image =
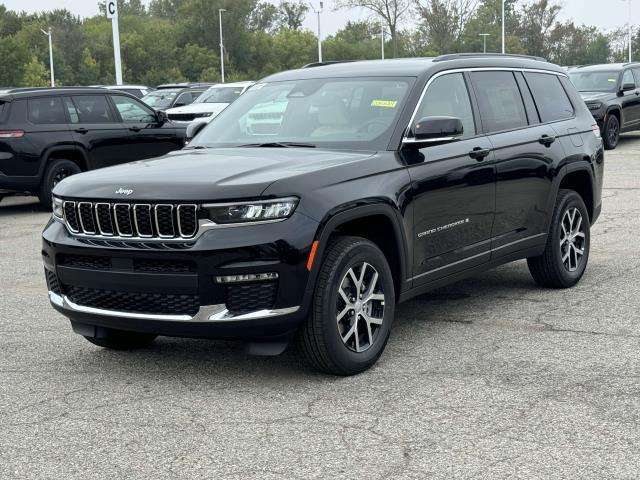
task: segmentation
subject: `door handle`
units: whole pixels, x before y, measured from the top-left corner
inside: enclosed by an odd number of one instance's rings
[[[141,128],[136,126],[133,126],[129,128],[130,131],[137,132],[141,131]]]
[[[483,160],[490,154],[491,150],[487,148],[476,147],[471,151],[469,152],[469,156],[479,161]]]
[[[74,131],[81,134],[84,134],[88,132],[88,129],[82,127],[74,129],[76,130]]]
[[[543,145],[548,147],[555,142],[555,141],[557,137],[544,134],[538,139],[539,143]]]

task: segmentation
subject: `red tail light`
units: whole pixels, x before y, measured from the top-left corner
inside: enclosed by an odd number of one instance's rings
[[[0,138],[19,138],[23,137],[25,132],[20,130],[1,131],[0,129]]]
[[[599,127],[597,124],[593,124],[592,126],[592,130],[595,136],[599,139],[601,139],[601,132]]]

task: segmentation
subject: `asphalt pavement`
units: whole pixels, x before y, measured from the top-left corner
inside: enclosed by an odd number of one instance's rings
[[[586,274],[577,288],[559,291],[541,289],[534,284],[523,261],[507,265],[400,305],[387,349],[375,368],[352,378],[337,378],[313,373],[293,350],[274,358],[247,357],[241,345],[230,342],[160,338],[152,347],[134,352],[107,351],[94,346],[71,331],[68,321],[48,305],[40,253],[40,232],[49,217],[32,198],[9,198],[0,203],[0,479],[9,479],[351,479],[496,479],[509,478],[634,479],[640,476],[640,262],[637,237],[640,230],[640,135],[625,135],[617,151],[607,152],[603,214],[592,230],[592,250]]]

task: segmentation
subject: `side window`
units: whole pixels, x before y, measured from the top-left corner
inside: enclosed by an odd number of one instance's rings
[[[114,95],[112,98],[119,113],[124,123],[152,123],[156,121],[156,116],[151,110],[144,106],[140,102],[128,97]]]
[[[195,98],[196,97],[193,97],[191,92],[186,92],[181,94],[180,94],[176,100],[176,104],[188,105],[188,104],[192,103]]]
[[[417,111],[416,122],[424,117],[437,116],[448,116],[460,118],[463,124],[464,130],[463,138],[473,137],[476,133],[476,129],[473,116],[473,112],[468,90],[462,73],[455,73],[441,76],[435,79],[429,86]]]
[[[622,79],[622,85],[629,84],[636,84],[634,77],[632,73],[631,69],[627,69],[626,71],[625,69]]]
[[[39,98],[29,99],[28,104],[28,116],[30,121],[35,124],[63,124],[67,123],[61,97],[46,97],[44,98]]]
[[[66,98],[64,99],[65,107],[68,112],[70,123],[75,124],[79,123],[79,118],[78,113],[75,106],[71,100],[72,99]]]
[[[574,109],[568,97],[557,76],[552,74],[536,73],[525,73],[524,75],[537,107],[542,122],[548,122],[571,118],[574,114]]]
[[[634,69],[633,70],[633,71],[635,79],[635,83],[636,85],[640,85],[640,69],[638,68]]]
[[[528,125],[526,113],[521,94],[512,72],[472,72],[472,76],[475,87],[483,125],[487,133],[520,128]]]
[[[115,123],[105,97],[102,95],[79,95],[73,97],[73,103],[75,104],[80,123]]]

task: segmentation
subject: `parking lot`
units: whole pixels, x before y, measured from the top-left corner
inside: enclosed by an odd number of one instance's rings
[[[40,257],[40,232],[48,217],[31,197],[5,199],[0,205],[0,282],[3,294],[0,304],[0,478],[152,478],[308,479],[313,478],[637,478],[640,461],[640,260],[636,237],[640,227],[640,135],[624,135],[617,150],[607,153],[602,217],[593,229],[591,257],[586,275],[576,289],[557,291],[536,288],[523,261],[512,264],[423,296],[400,306],[391,339],[381,361],[371,370],[353,378],[328,377],[310,371],[292,350],[277,358],[248,358],[238,343],[162,338],[149,348],[129,353],[101,350],[71,332],[67,320],[49,307]]]

